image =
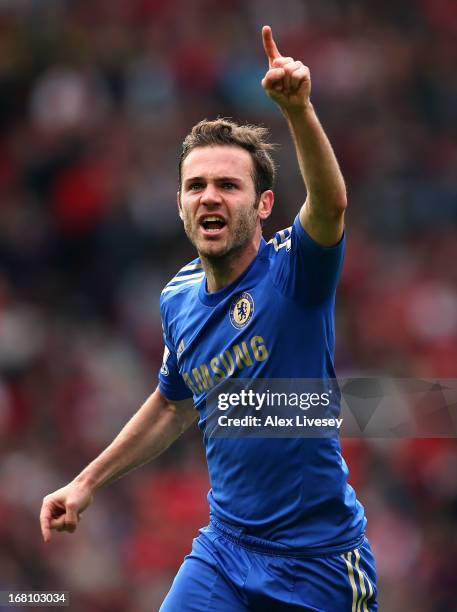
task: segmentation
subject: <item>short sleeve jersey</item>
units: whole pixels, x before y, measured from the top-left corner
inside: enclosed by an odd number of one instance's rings
[[[161,310],[165,347],[164,359],[159,375],[159,385],[162,393],[171,401],[192,398],[199,413],[199,426],[202,430],[211,485],[208,497],[211,515],[256,537],[282,544],[293,549],[311,549],[316,552],[343,545],[360,537],[365,527],[364,511],[347,479],[348,473],[337,438],[220,438],[205,435],[206,422],[205,405],[207,393],[227,377],[276,379],[281,378],[334,379],[334,313],[335,293],[343,261],[344,238],[334,247],[320,247],[304,230],[297,216],[292,227],[281,231],[268,243],[262,239],[257,256],[243,274],[227,287],[212,293],[207,293],[205,273],[198,258],[182,268],[163,290],[161,297]],[[238,313],[234,309],[234,304],[242,305]]]

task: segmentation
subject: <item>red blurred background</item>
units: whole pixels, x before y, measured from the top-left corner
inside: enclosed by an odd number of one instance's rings
[[[157,609],[198,528],[207,522],[207,478],[200,436],[194,427],[160,459],[100,492],[74,536],[56,534],[48,548],[40,542],[38,515],[42,496],[66,483],[107,444],[155,386],[162,348],[158,303],[161,287],[193,254],[176,215],[177,157],[182,139],[196,121],[221,115],[271,126],[272,141],[280,143],[276,208],[264,234],[290,225],[305,195],[285,122],[259,86],[265,67],[259,27],[269,22],[284,53],[300,58],[311,67],[314,103],[341,162],[349,193],[347,257],[337,305],[337,372],[342,375],[455,378],[457,371],[457,93],[456,64],[457,4],[451,0],[369,1],[234,0],[186,2],[182,0],[1,0],[0,15],[0,589],[70,590],[73,610],[89,612],[143,612]],[[343,442],[352,480],[368,513],[370,535],[377,558],[383,612],[457,610],[457,445],[454,439],[428,440],[351,440]]]

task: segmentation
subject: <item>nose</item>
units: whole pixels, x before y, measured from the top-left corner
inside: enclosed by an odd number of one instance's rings
[[[207,206],[217,205],[221,204],[222,200],[221,195],[219,191],[215,185],[208,183],[205,188],[201,195],[200,200],[201,203]]]

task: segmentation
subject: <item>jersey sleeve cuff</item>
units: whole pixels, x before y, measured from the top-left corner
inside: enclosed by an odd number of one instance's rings
[[[329,246],[324,246],[315,241],[307,232],[303,227],[300,221],[299,215],[298,213],[293,223],[294,232],[296,232],[297,238],[305,244],[309,248],[320,251],[327,251],[338,250],[343,244],[345,240],[345,230],[341,238],[335,245]]]
[[[159,381],[159,389],[162,394],[170,401],[180,401],[193,398],[193,396],[190,390],[187,391],[183,390],[177,390],[167,386],[162,383],[162,381]]]

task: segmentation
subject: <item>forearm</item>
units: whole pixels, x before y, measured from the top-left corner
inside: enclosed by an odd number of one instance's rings
[[[146,463],[159,455],[174,442],[196,417],[188,407],[178,407],[168,402],[157,389],[146,401],[107,448],[78,475],[74,480],[89,486],[93,491],[119,478],[133,469]]]
[[[292,110],[285,113],[294,142],[299,166],[308,193],[307,206],[320,216],[332,218],[346,208],[346,189],[343,177],[332,147],[322,127],[311,103],[304,107]]]
[[[270,67],[261,83],[267,95],[276,102],[287,120],[295,144],[299,166],[307,191],[306,201],[300,211],[300,221],[302,226],[313,239],[323,246],[332,246],[340,240],[344,229],[344,213],[346,206],[346,190],[343,178],[331,145],[318,119],[310,100],[311,88],[311,77],[309,68],[299,61],[280,55],[269,26],[265,26],[262,30],[263,43]]]

